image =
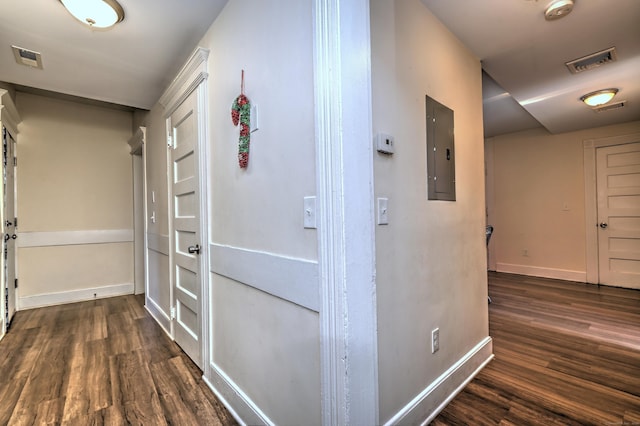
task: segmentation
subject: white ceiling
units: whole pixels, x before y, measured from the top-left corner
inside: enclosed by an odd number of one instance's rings
[[[544,20],[544,11],[552,0],[421,0],[482,62],[484,71],[492,78],[483,77],[485,128],[485,135],[490,136],[535,127],[535,119],[551,133],[557,133],[612,124],[640,119],[640,0],[575,0],[573,11],[563,18],[553,21]],[[579,101],[580,96],[589,92],[610,87],[621,89],[612,102],[625,100],[628,104],[624,108],[596,113]],[[566,62],[612,47],[616,46],[618,58],[616,62],[574,75],[564,66]],[[536,119],[527,117],[524,110]]]
[[[58,0],[13,0],[0,2],[0,80],[25,86],[145,109],[151,108],[191,53],[197,43],[225,5],[228,0],[119,0],[125,12],[125,20],[107,31],[93,31],[77,21],[66,11]],[[42,53],[43,71],[15,63],[11,44]]]
[[[553,133],[562,132],[640,119],[640,0],[576,0],[573,13],[556,21],[545,21],[543,12],[550,0],[421,0],[480,59],[487,74],[483,76],[485,135],[492,136],[542,125]],[[108,31],[92,31],[73,19],[57,0],[0,1],[0,80],[24,86],[145,109],[149,109],[188,57],[192,49],[226,4],[227,0],[120,0],[126,15],[124,21]],[[627,107],[596,114],[577,99],[586,92],[615,86],[621,90],[614,100],[627,100]],[[575,75],[569,73],[563,63],[613,46],[618,50],[618,62]],[[19,65],[14,61],[11,44],[41,52],[44,69],[38,70]]]

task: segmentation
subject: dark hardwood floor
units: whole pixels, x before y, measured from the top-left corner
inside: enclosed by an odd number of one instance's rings
[[[438,425],[640,425],[640,291],[580,284],[521,276],[490,273],[489,291],[494,303],[489,305],[490,333],[494,340],[495,359],[458,395],[431,424]],[[165,334],[144,309],[141,297],[126,296],[17,312],[8,335],[0,343],[0,425],[36,425],[45,424],[100,425],[142,424],[147,425],[229,425],[237,424],[201,379],[201,372]]]
[[[143,298],[134,295],[23,311],[16,313],[9,332],[0,343],[0,425],[39,425],[44,424],[93,425],[236,425],[235,421],[201,379],[201,372],[180,349],[176,344],[172,342],[143,308]]]
[[[495,359],[437,416],[431,425],[640,425],[640,291],[504,274],[489,273],[489,293],[494,301],[489,305],[490,334],[493,338]]]

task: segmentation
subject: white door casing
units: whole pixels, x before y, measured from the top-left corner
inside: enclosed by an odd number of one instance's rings
[[[172,145],[170,149],[171,166],[172,222],[172,281],[175,311],[174,336],[175,340],[197,365],[202,368],[202,334],[201,297],[202,277],[200,264],[203,239],[200,228],[200,188],[198,140],[198,117],[197,92],[192,92],[173,113],[168,119]]]
[[[378,411],[377,306],[376,301],[375,264],[372,123],[371,101],[370,26],[369,0],[336,1],[332,0],[314,0],[314,62],[318,239],[318,260],[320,280],[321,308],[320,312],[322,425],[379,424]]]
[[[207,112],[206,101],[208,73],[207,69],[208,49],[197,47],[176,77],[158,101],[165,109],[168,148],[167,165],[169,200],[169,236],[170,244],[169,257],[171,286],[170,291],[171,307],[171,335],[176,341],[206,374],[209,367],[209,319],[208,258],[208,224],[207,183],[208,179],[207,154]],[[174,174],[174,161],[189,156],[187,148],[177,146],[190,139],[194,142],[193,171],[197,183],[193,184],[193,218],[198,217],[194,232],[193,223],[189,224],[188,216],[175,201],[180,195],[174,191],[183,191],[189,183],[181,183],[174,188],[173,182],[181,180],[186,182],[185,175]],[[188,228],[194,243],[200,244],[200,254],[188,252],[188,240],[179,241],[176,237],[180,229],[175,226],[184,226]],[[177,267],[183,267],[180,271],[184,276],[189,276],[188,271],[195,273],[196,283],[176,282],[181,277],[176,274]],[[181,130],[181,126],[189,126],[190,136],[173,131],[174,127]],[[189,314],[187,307],[198,317],[186,318]],[[188,169],[185,169],[177,173],[188,173]],[[198,302],[193,304],[194,295]],[[177,199],[181,202],[187,198]],[[185,314],[179,321],[178,317]]]
[[[628,144],[603,147],[596,149],[597,181],[598,227],[599,283],[632,288],[640,288],[640,142]]]
[[[629,144],[640,142],[640,132],[628,134],[594,139],[588,139],[583,141],[583,159],[585,191],[585,224],[586,246],[586,282],[596,284],[600,282],[599,265],[599,234],[598,207],[597,184],[597,174],[596,153],[599,148]]]
[[[11,321],[16,310],[16,294],[15,281],[16,277],[15,246],[15,239],[17,235],[17,230],[15,224],[16,217],[15,212],[15,142],[12,136],[8,131],[3,130],[3,148],[4,152],[3,159],[4,197],[3,201],[4,209],[4,220],[2,224],[3,234],[3,246],[5,263],[3,273],[4,274],[6,305],[5,306],[5,327],[9,327]],[[4,299],[1,303],[5,303]]]
[[[15,106],[15,104],[8,90],[0,89],[0,132],[4,129],[15,138],[18,136],[18,125],[21,121],[20,116]],[[4,253],[0,258],[0,338],[3,337],[6,330],[6,325],[5,320],[6,316],[5,303],[6,285]],[[4,235],[5,228],[4,193],[4,185],[0,185],[0,219],[2,235]]]
[[[134,207],[134,294],[142,294],[147,292],[147,280],[146,276],[147,264],[147,249],[146,238],[147,232],[146,219],[147,215],[146,166],[146,150],[145,146],[146,132],[146,127],[140,126],[128,142],[132,159],[133,185]]]

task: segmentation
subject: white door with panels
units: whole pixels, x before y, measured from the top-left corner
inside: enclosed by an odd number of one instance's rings
[[[621,145],[617,145],[598,148],[596,154],[597,176],[598,237],[599,283],[630,288],[640,288],[640,142]]]
[[[170,133],[171,186],[172,202],[171,216],[172,226],[172,278],[174,306],[172,316],[174,323],[174,339],[198,366],[202,369],[202,340],[201,289],[202,281],[200,256],[202,241],[200,217],[200,195],[199,152],[198,148],[199,134],[197,91],[195,89],[168,118],[168,129]]]
[[[9,132],[3,128],[3,201],[4,209],[3,213],[4,223],[2,224],[3,234],[3,245],[4,269],[2,272],[4,275],[5,289],[4,294],[5,298],[2,302],[5,306],[5,326],[8,328],[16,310],[16,284],[15,240],[17,237],[17,219],[15,213],[15,141]]]

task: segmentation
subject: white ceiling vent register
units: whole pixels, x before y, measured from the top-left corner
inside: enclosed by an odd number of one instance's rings
[[[12,45],[13,52],[17,63],[23,65],[39,69],[43,69],[42,61],[40,53]]]
[[[565,64],[571,73],[575,74],[595,68],[613,62],[617,60],[617,56],[615,47],[611,47],[611,48],[588,55],[584,57],[573,60]]]
[[[618,109],[625,107],[626,103],[626,101],[621,101],[616,103],[610,104],[606,104],[608,105],[593,108],[594,111],[599,113],[600,112],[608,111]]]

